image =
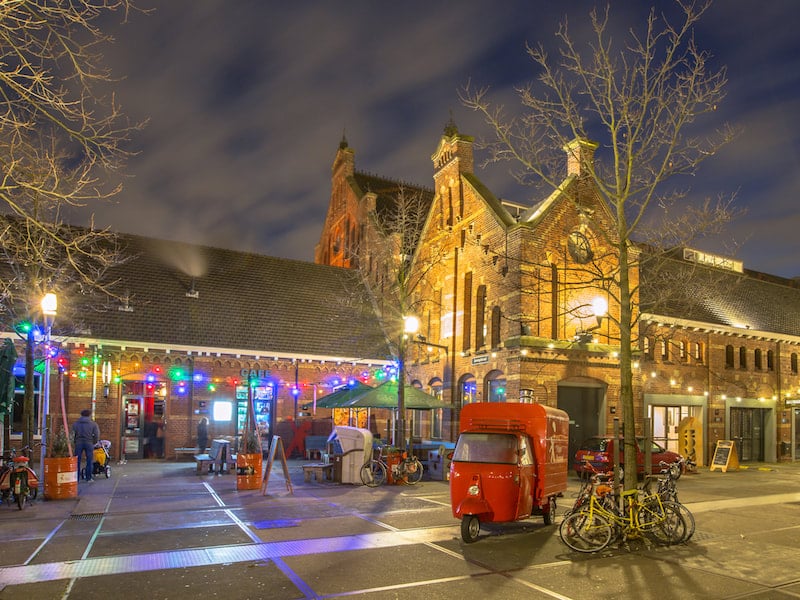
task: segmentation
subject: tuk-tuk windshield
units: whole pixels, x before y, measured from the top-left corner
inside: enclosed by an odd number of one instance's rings
[[[454,452],[452,460],[456,462],[490,463],[509,464],[518,464],[518,440],[517,435],[501,433],[479,433],[465,432],[460,435]]]

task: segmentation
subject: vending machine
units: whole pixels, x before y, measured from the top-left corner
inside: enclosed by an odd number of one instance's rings
[[[122,445],[123,454],[127,458],[141,458],[143,450],[142,445],[143,409],[143,396],[127,395],[123,397],[123,422]]]

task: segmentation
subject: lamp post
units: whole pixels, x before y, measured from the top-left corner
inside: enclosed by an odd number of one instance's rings
[[[42,414],[40,416],[41,447],[40,464],[40,469],[43,469],[44,462],[47,452],[47,420],[49,412],[50,388],[50,369],[51,353],[50,346],[52,326],[57,312],[57,296],[53,293],[46,293],[41,301],[41,307],[45,323],[45,354],[43,388]],[[44,475],[41,479],[43,486],[44,480]]]
[[[405,451],[406,447],[405,414],[405,395],[404,391],[405,383],[405,363],[406,341],[414,336],[419,329],[419,319],[415,316],[412,315],[403,317],[403,333],[400,340],[398,356],[398,415],[396,427],[396,438],[394,445]]]

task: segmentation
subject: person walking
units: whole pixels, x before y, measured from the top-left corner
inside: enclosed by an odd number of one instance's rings
[[[83,409],[79,419],[73,423],[72,429],[77,458],[78,474],[78,480],[84,479],[87,481],[93,481],[93,453],[95,444],[99,442],[100,434],[99,427],[91,418],[91,409]],[[85,454],[86,460],[86,464],[82,478],[81,466],[82,454]]]
[[[199,454],[205,454],[208,446],[208,420],[206,417],[202,417],[199,422],[197,426],[197,441]]]

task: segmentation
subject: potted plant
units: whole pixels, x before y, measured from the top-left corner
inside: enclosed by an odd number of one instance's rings
[[[236,463],[237,475],[237,490],[246,490],[259,489],[262,481],[262,454],[261,445],[259,437],[255,431],[251,430],[246,432],[243,436],[241,446],[237,455]]]
[[[44,478],[44,496],[48,499],[67,499],[76,498],[78,489],[77,466],[77,456],[72,456],[71,447],[66,433],[62,428],[51,437],[47,455],[44,460],[43,474]]]

